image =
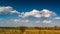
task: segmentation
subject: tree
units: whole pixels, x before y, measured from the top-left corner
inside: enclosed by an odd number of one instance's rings
[[[22,26],[20,27],[19,27],[22,33],[24,33],[24,32],[27,27]]]
[[[56,31],[58,29],[57,25],[55,25],[54,28]]]

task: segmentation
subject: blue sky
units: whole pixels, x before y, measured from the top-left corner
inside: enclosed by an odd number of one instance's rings
[[[58,0],[0,0],[0,26],[3,27],[10,27],[14,26],[12,27],[21,26],[26,26],[31,27],[36,26],[41,27],[39,26],[45,27],[49,27],[56,26],[54,25],[60,26],[60,3],[59,5],[60,1]]]

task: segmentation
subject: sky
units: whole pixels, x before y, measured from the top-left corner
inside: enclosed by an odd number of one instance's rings
[[[17,27],[22,26],[33,27],[37,26],[38,27],[52,27],[56,26],[60,27],[60,3],[59,5],[60,1],[60,0],[0,0],[0,27]]]

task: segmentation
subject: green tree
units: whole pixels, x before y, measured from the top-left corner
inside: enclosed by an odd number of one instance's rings
[[[21,26],[20,29],[23,34],[24,32],[27,27]]]

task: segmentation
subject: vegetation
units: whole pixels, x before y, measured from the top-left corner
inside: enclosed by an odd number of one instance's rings
[[[26,27],[23,26],[19,27],[0,27],[0,34],[60,34],[60,27],[54,26],[56,27]]]

